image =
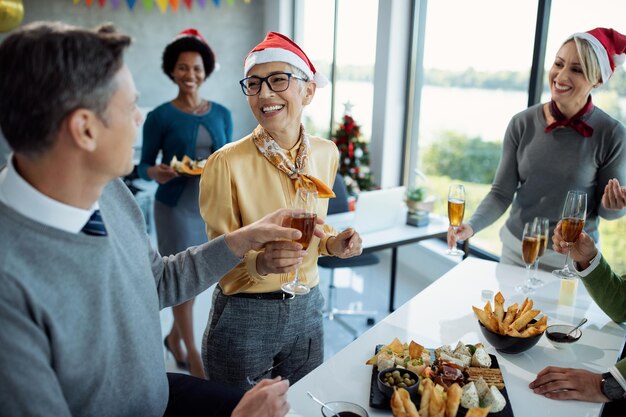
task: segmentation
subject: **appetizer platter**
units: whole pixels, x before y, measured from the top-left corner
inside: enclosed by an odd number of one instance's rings
[[[178,173],[182,175],[193,176],[197,176],[201,175],[204,167],[206,163],[206,159],[200,160],[194,160],[185,154],[182,159],[183,160],[178,160],[176,156],[173,157],[169,165]]]
[[[426,349],[416,342],[402,343],[396,338],[390,344],[376,346],[375,355],[365,363],[373,365],[370,395],[370,407],[392,410],[394,417],[417,417],[426,415],[430,417],[457,417],[474,416],[509,417],[513,415],[505,385],[496,357],[487,353],[482,344],[466,345],[460,340],[454,348],[449,345],[445,345],[433,350]],[[400,378],[390,383],[394,391],[384,390],[393,393],[390,397],[380,390],[379,372],[383,371],[387,374],[391,368],[397,368]],[[419,389],[412,389],[411,380],[401,378],[405,369],[419,376]],[[381,380],[386,381],[388,375],[381,375]]]

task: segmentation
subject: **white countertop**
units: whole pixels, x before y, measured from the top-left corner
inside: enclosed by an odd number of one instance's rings
[[[547,365],[578,367],[603,373],[617,361],[624,345],[626,326],[614,323],[599,308],[588,295],[582,283],[578,286],[577,298],[574,307],[558,306],[559,279],[546,272],[539,271],[537,276],[547,283],[530,297],[534,302],[534,306],[549,316],[549,324],[567,323],[576,325],[583,316],[590,320],[584,325],[582,338],[568,350],[556,350],[544,336],[531,350],[515,355],[496,352],[483,338],[471,306],[483,307],[485,302],[481,300],[481,290],[489,289],[496,293],[500,290],[505,298],[505,308],[515,302],[521,303],[524,297],[515,293],[514,286],[527,279],[523,268],[470,258],[462,262],[289,389],[289,400],[294,412],[303,416],[321,415],[319,406],[307,397],[306,391],[310,391],[323,401],[341,400],[354,402],[366,408],[370,416],[389,416],[391,411],[368,408],[372,367],[364,364],[373,355],[376,344],[388,344],[396,337],[403,342],[415,341],[429,348],[434,348],[444,344],[455,345],[460,340],[466,343],[483,342],[489,352],[497,356],[514,413],[517,417],[536,416],[599,416],[602,405],[577,401],[555,401],[535,394],[527,387],[538,372]]]

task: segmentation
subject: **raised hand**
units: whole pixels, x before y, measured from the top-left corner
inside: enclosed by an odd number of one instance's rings
[[[610,179],[605,187],[604,193],[602,197],[602,204],[606,209],[615,210],[620,210],[626,207],[626,187],[621,187],[619,181],[616,179]]]
[[[327,249],[331,255],[341,258],[348,258],[362,254],[362,240],[359,234],[352,228],[347,228],[336,236],[329,238],[327,242]]]

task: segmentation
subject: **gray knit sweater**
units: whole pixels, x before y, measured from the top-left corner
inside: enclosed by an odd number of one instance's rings
[[[483,200],[472,217],[468,222],[476,233],[494,222],[512,205],[506,227],[521,240],[524,224],[537,216],[546,217],[550,220],[551,235],[561,217],[563,205],[569,189],[587,192],[587,218],[584,230],[597,241],[599,216],[608,219],[616,219],[626,215],[626,210],[607,210],[602,207],[601,200],[608,179],[617,178],[622,184],[626,184],[626,129],[620,122],[612,118],[599,108],[595,107],[584,120],[594,128],[592,137],[584,138],[571,128],[558,128],[549,133],[543,132],[547,125],[542,110],[542,104],[537,104],[515,115],[509,123],[503,143],[502,155],[491,190]]]
[[[0,202],[0,416],[162,416],[168,401],[168,386],[163,357],[159,310],[187,300],[208,287],[239,262],[222,238],[173,256],[163,258],[152,249],[145,230],[143,217],[132,196],[120,180],[108,184],[98,202],[109,236],[102,237],[68,233],[30,220]]]

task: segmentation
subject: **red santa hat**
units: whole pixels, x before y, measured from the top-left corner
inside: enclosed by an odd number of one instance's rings
[[[287,37],[277,32],[268,32],[264,40],[251,50],[244,60],[244,78],[251,68],[256,65],[271,62],[284,62],[294,66],[304,72],[310,80],[314,81],[318,87],[323,87],[328,83],[328,79],[323,75],[316,71],[315,67],[301,48],[297,44]]]
[[[613,73],[617,65],[623,64],[626,60],[626,37],[613,29],[603,28],[597,28],[583,33],[576,33],[568,39],[577,38],[587,40],[591,45],[600,65],[602,78],[602,82],[606,83]]]
[[[195,38],[208,45],[208,44],[204,38],[197,29],[191,28],[189,28],[182,31],[175,37],[173,41],[186,37],[191,37]]]

